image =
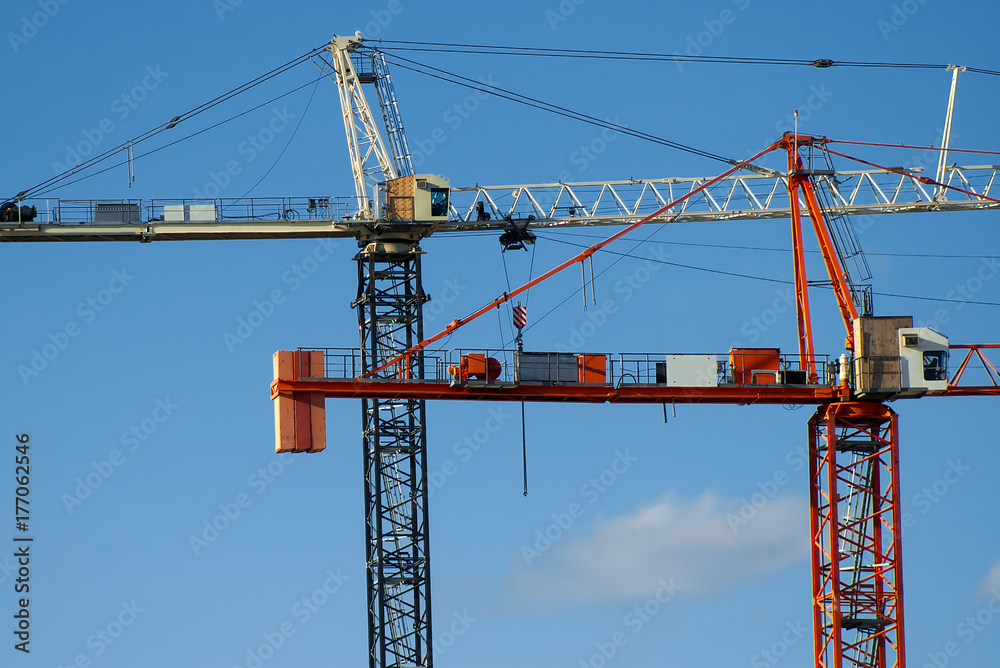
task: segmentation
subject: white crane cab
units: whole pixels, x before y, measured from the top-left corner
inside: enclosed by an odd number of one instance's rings
[[[859,396],[876,398],[915,397],[948,390],[948,338],[935,330],[925,327],[913,327],[911,316],[861,316],[854,321],[855,361],[855,387]]]
[[[926,392],[945,391],[948,387],[948,357],[949,339],[933,329],[924,327],[898,329],[899,353],[901,364],[901,387],[905,392],[922,394]]]
[[[391,221],[439,222],[448,220],[450,202],[450,183],[445,177],[434,175],[409,175],[378,183],[373,198],[375,204],[376,218]]]

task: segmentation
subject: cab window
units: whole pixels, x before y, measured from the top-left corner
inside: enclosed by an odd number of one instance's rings
[[[947,380],[947,352],[943,351],[928,351],[923,353],[924,380],[933,381]]]
[[[449,191],[445,188],[433,188],[431,191],[431,216],[435,217],[448,216],[448,197]]]

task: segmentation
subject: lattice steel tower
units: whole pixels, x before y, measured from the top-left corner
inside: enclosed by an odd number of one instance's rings
[[[425,401],[408,399],[362,399],[366,535],[366,573],[368,589],[368,643],[371,668],[432,667],[432,653],[425,412]],[[426,301],[420,279],[420,249],[415,241],[388,242],[371,240],[357,256],[359,285],[358,296],[353,305],[357,309],[361,340],[362,373],[369,373],[422,339],[422,305]],[[394,366],[376,373],[375,378],[423,378],[423,355],[415,355],[407,366]]]

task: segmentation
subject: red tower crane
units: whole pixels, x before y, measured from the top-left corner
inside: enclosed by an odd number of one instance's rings
[[[359,320],[362,348],[275,352],[271,394],[276,409],[276,452],[317,452],[325,448],[325,398],[362,398],[365,420],[369,595],[369,647],[372,666],[432,665],[426,523],[427,480],[421,468],[427,450],[422,403],[430,399],[498,401],[727,404],[794,403],[818,406],[808,425],[815,665],[834,668],[849,666],[905,667],[897,417],[887,401],[924,396],[1000,396],[1000,374],[988,356],[998,345],[953,345],[938,331],[913,325],[912,318],[858,314],[863,288],[851,280],[831,217],[858,211],[857,191],[843,198],[835,170],[815,170],[802,150],[830,154],[829,139],[787,133],[768,148],[714,178],[686,180],[687,192],[665,198],[657,186],[672,193],[677,180],[497,187],[513,196],[514,206],[501,210],[488,188],[452,189],[428,176],[396,175],[386,158],[383,181],[374,183],[376,208],[358,185],[359,208],[372,214],[367,234],[359,235]],[[761,218],[778,212],[791,220],[799,354],[782,357],[778,348],[732,349],[723,355],[641,354],[620,355],[488,350],[434,350],[431,345],[563,270],[590,260],[594,253],[644,224],[669,222],[689,216]],[[433,233],[495,227],[503,220],[505,248],[534,239],[529,228],[621,224],[623,229],[427,338],[422,338],[418,240]],[[993,179],[978,193],[960,176],[960,186],[900,169],[880,168],[856,175],[859,181],[889,177],[899,179],[895,190],[877,188],[873,212],[943,210],[941,192],[960,193],[962,209],[996,208],[1000,202],[988,192]],[[835,362],[814,352],[802,227],[803,206],[811,222],[846,331],[845,352]],[[735,174],[774,149],[788,153],[787,173],[761,176],[771,187],[765,194]],[[365,170],[354,142],[359,125],[373,147],[380,144],[369,114],[359,113],[347,125],[357,184]],[[463,216],[451,201],[450,216],[434,208],[435,196],[474,195]],[[341,64],[365,50],[360,40],[346,39],[333,47]],[[989,384],[969,385],[962,381],[972,359],[980,361]],[[358,97],[361,78],[344,65],[337,81]],[[948,377],[949,351],[967,351],[957,371]],[[898,206],[903,184],[912,186],[914,200]],[[835,203],[824,210],[817,193],[824,187]],[[590,206],[577,193],[582,190],[598,193]],[[513,366],[504,366],[494,355],[512,353]],[[785,209],[773,204],[777,193],[787,197]],[[708,212],[688,209],[699,200],[707,204]],[[569,216],[558,214],[560,203],[568,203]],[[629,203],[617,191],[630,191]],[[532,195],[551,190],[547,199]]]

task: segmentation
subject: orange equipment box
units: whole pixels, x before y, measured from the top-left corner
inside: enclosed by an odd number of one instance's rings
[[[280,392],[273,400],[275,411],[276,452],[319,452],[326,448],[325,398],[322,392]],[[324,376],[324,351],[277,351],[273,359],[275,380],[296,380],[303,378]]]
[[[606,355],[578,354],[579,364],[579,374],[578,381],[581,383],[606,383]]]
[[[777,384],[780,366],[780,349],[764,348],[734,348],[729,351],[731,372],[733,382],[739,385],[748,384]]]

